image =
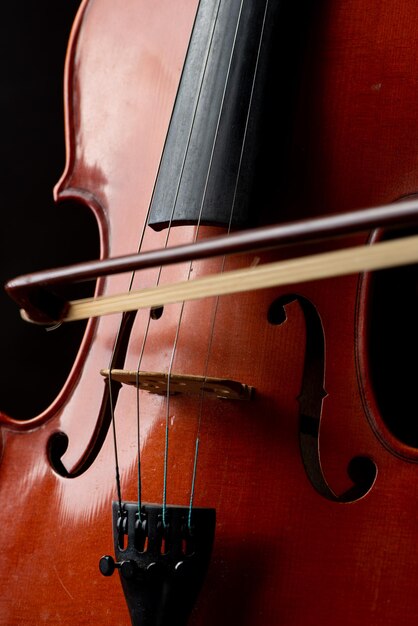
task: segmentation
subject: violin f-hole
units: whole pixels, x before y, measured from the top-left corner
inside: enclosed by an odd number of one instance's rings
[[[302,461],[309,481],[319,494],[331,501],[348,503],[358,500],[367,494],[374,484],[377,473],[376,465],[369,457],[359,456],[352,458],[347,469],[349,476],[353,483],[351,488],[339,495],[334,492],[328,483],[322,468],[320,454],[319,435],[323,401],[327,394],[325,387],[325,342],[324,331],[319,312],[311,301],[300,295],[291,294],[280,297],[271,304],[268,314],[268,321],[273,324],[282,324],[286,319],[286,312],[285,307],[292,302],[297,301],[303,313],[306,326],[306,344],[301,389],[298,399],[299,403],[299,439]]]

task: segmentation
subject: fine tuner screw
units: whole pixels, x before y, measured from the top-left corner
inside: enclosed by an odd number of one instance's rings
[[[114,574],[115,569],[120,569],[121,575],[126,579],[131,579],[137,575],[153,578],[160,572],[160,566],[155,562],[149,563],[145,569],[141,568],[135,560],[130,559],[120,562],[116,562],[113,557],[109,555],[104,555],[99,562],[99,569],[103,576],[110,576]]]
[[[116,569],[120,569],[121,575],[126,579],[132,579],[137,575],[150,577],[152,579],[161,574],[161,567],[158,563],[154,562],[149,563],[145,569],[140,568],[137,562],[131,559],[119,562],[116,562],[113,557],[109,555],[104,555],[99,562],[99,568],[102,575],[108,577],[112,575]],[[175,565],[171,572],[177,576],[182,577],[186,574],[188,569],[184,561],[180,560]]]
[[[105,555],[100,559],[99,564],[99,569],[103,576],[110,576],[114,574],[115,569],[120,569],[121,573],[124,578],[129,579],[134,577],[137,571],[138,567],[135,561],[130,559],[125,561],[117,562],[109,555]]]

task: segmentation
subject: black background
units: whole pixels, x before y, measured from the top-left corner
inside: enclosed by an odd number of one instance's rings
[[[6,3],[2,6],[1,33],[1,115],[2,131],[1,154],[1,199],[0,260],[1,284],[20,274],[90,258],[96,258],[98,254],[96,226],[91,213],[82,206],[53,203],[52,191],[64,168],[65,158],[63,100],[63,76],[65,56],[70,29],[79,5],[79,0],[25,0],[25,3]],[[0,288],[0,341],[1,357],[0,410],[15,418],[32,417],[48,406],[55,397],[64,382],[79,346],[83,325],[69,325],[50,332],[22,321],[16,306]]]

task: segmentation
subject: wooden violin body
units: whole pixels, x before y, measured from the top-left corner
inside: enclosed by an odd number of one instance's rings
[[[167,409],[169,429],[167,503],[187,507],[190,499],[196,438],[200,441],[193,505],[216,509],[216,533],[208,572],[188,623],[194,626],[234,624],[299,626],[371,624],[390,626],[415,624],[418,605],[415,582],[418,577],[416,502],[418,498],[417,450],[390,430],[374,388],[376,364],[370,358],[370,327],[376,324],[372,278],[358,275],[166,307],[160,317],[149,322],[149,312],[137,313],[122,366],[135,371],[147,333],[140,370],[168,373],[174,344],[173,372],[187,376],[209,376],[237,381],[255,388],[252,399],[237,401],[180,394],[169,397],[140,391],[141,455],[143,500],[160,504],[164,488],[164,462]],[[24,423],[1,415],[0,511],[2,559],[0,613],[2,624],[129,624],[129,614],[118,578],[101,576],[98,566],[101,555],[113,553],[112,501],[116,499],[114,439],[107,427],[108,399],[100,371],[108,366],[120,324],[120,315],[90,321],[74,367],[60,395],[44,413]],[[418,182],[417,67],[418,8],[413,0],[367,3],[351,0],[299,6],[306,11],[305,50],[293,67],[295,125],[277,193],[272,222],[394,202],[416,192]],[[86,0],[81,7],[70,41],[66,74],[67,168],[56,190],[56,199],[75,198],[95,213],[100,228],[103,257],[136,252],[142,231],[141,251],[165,247],[167,231],[144,228],[197,7],[197,0],[125,0],[123,10],[110,0]],[[123,500],[137,501],[136,390],[124,385],[117,396],[115,423]],[[193,263],[193,277],[288,256],[288,249]],[[136,287],[188,279],[190,264],[143,271],[134,280]],[[198,229],[192,225],[172,228],[167,245],[193,242]],[[99,281],[98,293],[114,293],[128,288],[130,276],[122,275]],[[300,246],[302,253],[340,247],[341,240]],[[368,233],[348,238],[346,244],[367,242]],[[222,231],[206,225],[198,234],[199,238]],[[402,389],[392,394],[410,394],[414,390]]]

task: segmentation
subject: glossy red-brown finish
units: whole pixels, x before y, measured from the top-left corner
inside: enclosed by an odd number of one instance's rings
[[[254,401],[243,403],[173,397],[169,404],[170,432],[168,502],[188,504],[195,438],[200,412],[202,419],[195,505],[217,508],[216,538],[209,572],[189,624],[196,626],[243,624],[247,626],[416,625],[418,564],[416,503],[418,499],[417,451],[404,445],[386,446],[369,425],[374,406],[367,405],[358,362],[366,344],[359,314],[359,278],[355,276],[288,288],[310,300],[321,316],[325,339],[325,391],[320,437],[321,466],[332,489],[339,494],[351,485],[345,466],[356,455],[370,456],[379,468],[376,482],[364,498],[345,505],[320,496],[306,477],[299,450],[299,402],[306,341],[306,323],[298,302],[287,305],[287,320],[279,326],[267,323],[269,305],[284,292],[277,289],[221,299],[213,323],[216,300],[185,305],[173,371],[202,376],[209,350],[207,375],[235,379],[257,388]],[[115,497],[113,442],[110,433],[93,465],[79,477],[70,479],[55,474],[47,457],[47,441],[53,432],[64,431],[71,442],[62,460],[70,471],[84,455],[95,427],[103,392],[100,369],[107,367],[120,318],[114,315],[90,324],[71,376],[56,402],[43,414],[21,425],[10,417],[2,416],[3,452],[0,467],[1,531],[0,619],[9,626],[28,624],[126,625],[130,622],[118,578],[105,579],[97,571],[100,555],[112,553],[111,502]],[[279,199],[295,218],[388,203],[415,192],[418,182],[418,83],[418,6],[414,0],[379,1],[347,0],[343,3],[322,2],[315,15],[305,69],[289,185]],[[123,9],[113,0],[85,0],[74,28],[67,62],[67,168],[56,190],[57,198],[78,198],[96,213],[101,232],[103,256],[135,253],[143,228],[196,7],[196,0],[124,0]],[[142,393],[141,398],[141,442],[144,501],[161,502],[166,398]],[[116,415],[123,499],[136,499],[136,461],[135,390],[128,386],[120,392]],[[168,306],[159,320],[152,321],[142,366],[147,371],[167,371],[181,307]],[[147,315],[140,312],[133,328],[126,368],[136,369]],[[110,278],[98,288],[108,294],[128,288],[129,275]],[[169,246],[193,241],[196,229],[189,227],[170,232]],[[167,233],[146,231],[142,249],[162,247]],[[186,278],[188,264],[162,270],[161,282]],[[219,260],[195,263],[193,275],[217,271]],[[158,269],[141,273],[141,287],[155,283]],[[225,269],[257,260],[249,253],[245,259],[227,260]]]

